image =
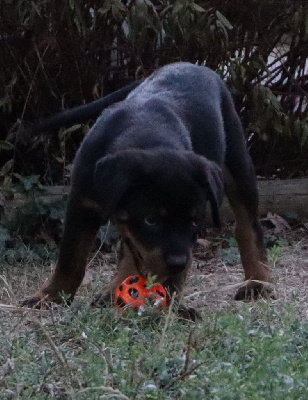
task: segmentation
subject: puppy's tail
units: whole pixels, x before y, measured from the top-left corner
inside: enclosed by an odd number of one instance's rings
[[[43,121],[34,124],[32,128],[32,133],[36,134],[40,132],[48,132],[55,131],[62,127],[80,123],[84,122],[91,119],[96,118],[100,115],[103,110],[111,105],[120,101],[124,100],[129,93],[139,86],[142,81],[143,80],[139,80],[128,85],[104,97],[92,102],[88,104],[82,105],[66,111],[61,112]]]

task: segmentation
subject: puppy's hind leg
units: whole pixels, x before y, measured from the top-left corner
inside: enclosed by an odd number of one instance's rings
[[[229,172],[226,172],[226,191],[229,201],[234,213],[236,222],[235,231],[235,236],[238,244],[245,275],[245,280],[250,282],[245,286],[239,289],[235,297],[238,300],[248,299],[252,297],[257,297],[268,294],[266,286],[259,282],[252,282],[257,281],[272,282],[272,275],[270,270],[267,266],[266,250],[264,245],[262,228],[258,219],[258,193],[254,187],[254,182],[250,181],[249,184],[250,188],[245,187],[241,182],[242,187],[239,187],[232,177]],[[250,196],[247,196],[249,191],[251,191]],[[241,195],[241,191],[246,193]]]
[[[245,144],[244,136],[239,118],[235,111],[231,98],[225,105],[224,115],[225,121],[225,127],[227,138],[227,148],[224,175],[225,191],[235,216],[236,223],[235,234],[238,244],[245,275],[245,280],[249,281],[246,286],[239,289],[235,298],[239,300],[262,296],[267,296],[272,293],[269,285],[264,285],[260,282],[253,281],[273,282],[272,274],[270,270],[267,266],[267,259],[263,236],[262,228],[259,221],[258,210],[258,192],[256,178],[253,166]]]

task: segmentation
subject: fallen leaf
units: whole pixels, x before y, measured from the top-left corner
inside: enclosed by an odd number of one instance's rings
[[[277,214],[268,213],[266,218],[265,218],[261,221],[265,222],[269,222],[272,226],[274,230],[274,233],[280,233],[285,231],[291,229],[290,226],[286,220]]]
[[[197,243],[205,249],[209,249],[211,245],[211,242],[206,239],[199,238],[201,239],[197,239]]]

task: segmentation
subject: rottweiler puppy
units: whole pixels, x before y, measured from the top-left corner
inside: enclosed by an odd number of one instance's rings
[[[184,62],[163,66],[142,82],[138,82],[93,103],[59,115],[47,122],[45,128],[57,128],[66,124],[87,119],[102,111],[96,122],[83,141],[76,156],[63,236],[57,265],[53,274],[41,290],[24,301],[24,305],[33,307],[42,302],[62,302],[61,293],[69,294],[71,301],[83,279],[88,255],[100,226],[110,220],[118,227],[122,240],[117,273],[109,289],[110,294],[129,274],[157,275],[157,281],[163,284],[169,293],[181,292],[192,258],[192,249],[200,225],[204,217],[207,203],[209,204],[214,223],[219,226],[219,209],[225,192],[235,215],[236,223],[235,234],[240,252],[246,280],[251,281],[236,294],[236,300],[262,293],[262,283],[253,281],[271,281],[271,273],[267,266],[262,232],[258,218],[258,194],[254,170],[246,146],[242,127],[229,91],[218,75],[208,68]]]

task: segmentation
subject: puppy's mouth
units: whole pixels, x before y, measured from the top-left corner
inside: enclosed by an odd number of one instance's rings
[[[133,258],[134,264],[136,269],[140,275],[145,277],[152,276],[157,276],[157,281],[161,283],[165,281],[170,278],[174,278],[181,273],[188,267],[190,258],[188,254],[184,256],[185,255],[177,255],[167,256],[167,258],[163,257],[159,250],[157,249],[153,251],[153,254],[143,251],[134,242],[132,239],[127,237],[123,239],[129,250]]]

